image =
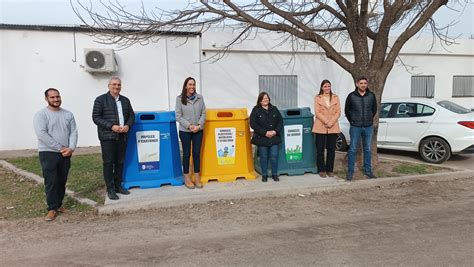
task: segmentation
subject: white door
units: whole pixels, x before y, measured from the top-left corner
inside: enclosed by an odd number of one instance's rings
[[[387,126],[386,135],[384,145],[387,148],[395,148],[411,150],[417,151],[416,143],[419,139],[428,128],[432,122],[434,118],[435,109],[426,105],[414,103],[399,103],[394,107],[396,111],[392,113],[389,118],[385,118]]]
[[[387,120],[385,120],[389,117],[390,111],[393,105],[392,103],[382,103],[381,106],[380,110],[378,131],[377,138],[377,144],[378,146],[382,146],[384,145],[386,141],[387,125]]]

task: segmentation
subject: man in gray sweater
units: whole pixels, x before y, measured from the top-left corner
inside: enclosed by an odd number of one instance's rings
[[[51,221],[55,219],[58,213],[65,213],[68,211],[62,206],[65,193],[67,178],[71,163],[70,161],[72,154],[76,147],[77,143],[78,133],[75,120],[72,113],[60,107],[61,103],[61,97],[59,91],[54,88],[50,88],[45,91],[45,100],[49,105],[37,112],[34,117],[34,129],[38,139],[38,144],[39,158],[44,179],[46,197],[48,213],[46,217],[46,221]]]

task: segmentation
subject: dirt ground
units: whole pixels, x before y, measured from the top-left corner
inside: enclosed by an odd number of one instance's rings
[[[373,171],[376,176],[381,178],[386,177],[397,177],[405,175],[412,175],[454,171],[452,169],[444,167],[440,165],[436,165],[423,163],[419,163],[407,161],[392,160],[384,159],[379,157],[378,160],[374,160]],[[343,152],[337,152],[335,159],[334,172],[336,176],[344,179],[347,174],[347,168],[348,162],[347,153]],[[363,168],[362,157],[357,156],[353,178],[354,181],[367,179],[362,172]],[[403,173],[396,169],[402,167],[405,166],[404,170],[409,172]],[[406,168],[411,166],[413,168]]]
[[[42,218],[12,221],[0,220],[0,266],[28,265],[47,265],[74,266],[93,265],[156,266],[273,266],[330,265],[375,266],[386,265],[441,266],[445,265],[470,266],[474,265],[474,177],[470,178],[447,181],[416,181],[383,187],[375,186],[365,189],[345,190],[304,195],[244,200],[221,201],[138,212],[112,216],[87,216],[63,215],[51,223],[44,222]]]

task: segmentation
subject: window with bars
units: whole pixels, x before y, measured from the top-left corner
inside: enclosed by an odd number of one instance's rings
[[[452,96],[455,97],[474,97],[474,76],[456,75],[457,76],[453,76],[453,91]]]
[[[297,95],[298,91],[297,84],[297,75],[259,75],[259,92],[264,91],[268,93],[271,99],[271,103],[279,108],[293,108],[297,107]]]
[[[426,97],[430,98],[434,97],[435,80],[435,76],[412,76],[411,79],[411,97]]]

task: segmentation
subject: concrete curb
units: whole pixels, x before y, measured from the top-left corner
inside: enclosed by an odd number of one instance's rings
[[[317,188],[330,188],[334,185],[319,185],[321,186],[302,188],[295,188],[281,189],[269,188],[256,191],[235,191],[232,193],[215,193],[204,195],[196,195],[182,196],[178,199],[174,198],[163,199],[159,199],[137,202],[132,202],[117,204],[111,204],[98,207],[98,214],[111,214],[142,210],[159,208],[164,207],[171,207],[203,203],[214,201],[242,199],[250,199],[266,197],[283,196],[294,194],[304,194],[313,191]],[[260,181],[251,181],[255,183]],[[344,183],[342,180],[340,183]]]
[[[0,160],[0,166],[8,170],[13,172],[18,175],[22,176],[35,182],[39,184],[43,184],[45,180],[41,177],[33,173],[28,172],[22,169],[20,169],[15,166],[4,160]],[[96,202],[90,199],[86,198],[77,197],[75,192],[66,188],[66,194],[77,201],[83,204],[85,204],[93,207],[97,207],[99,204]]]
[[[107,204],[98,208],[98,214],[114,214],[149,209],[206,203],[212,201],[246,199],[293,195],[298,195],[303,198],[306,195],[321,192],[329,192],[343,190],[359,189],[388,186],[416,180],[421,181],[446,181],[474,177],[474,170],[450,172],[432,174],[417,175],[409,176],[388,178],[380,178],[372,180],[361,180],[354,182],[346,182],[338,178],[323,178],[327,180],[332,179],[331,184],[305,185],[297,187],[291,185],[286,188],[277,188],[265,187],[258,190],[223,192],[201,195],[185,195],[178,198],[157,198],[145,201],[127,202],[116,204]],[[296,176],[290,179],[298,179]]]

